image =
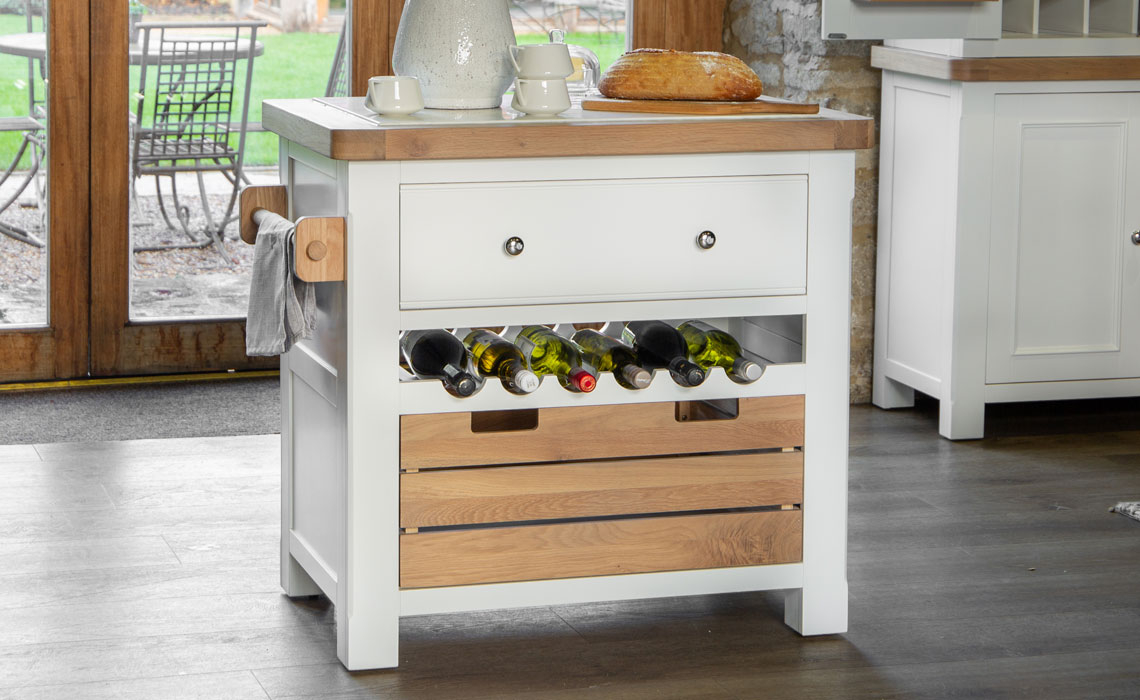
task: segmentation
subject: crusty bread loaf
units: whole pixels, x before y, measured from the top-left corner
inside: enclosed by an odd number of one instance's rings
[[[658,49],[640,49],[623,54],[603,75],[598,86],[603,95],[610,98],[628,99],[740,101],[757,99],[762,93],[762,83],[755,73],[741,60],[733,56],[716,52],[688,52]]]

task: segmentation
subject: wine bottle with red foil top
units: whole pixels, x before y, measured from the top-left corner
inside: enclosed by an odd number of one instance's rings
[[[538,388],[540,380],[536,374],[527,368],[527,360],[519,348],[492,331],[481,329],[476,329],[468,333],[463,342],[470,352],[480,374],[485,377],[498,377],[503,385],[509,392],[517,394],[529,394]]]
[[[585,360],[600,372],[607,371],[612,372],[619,385],[629,390],[638,390],[648,387],[652,379],[652,374],[639,365],[633,349],[621,341],[591,329],[580,329],[572,336],[572,340],[582,348]]]
[[[688,359],[688,347],[685,339],[675,327],[661,321],[634,321],[626,324],[623,333],[623,339],[632,345],[640,364],[647,369],[668,369],[673,380],[679,385],[685,387],[696,387],[705,381],[706,374],[702,368]]]
[[[416,377],[423,379],[439,379],[449,393],[461,398],[471,396],[483,386],[483,380],[468,369],[468,353],[462,342],[458,338],[442,329],[408,331],[401,339],[400,346],[404,361],[407,366]]]
[[[527,358],[532,371],[539,376],[550,375],[555,376],[563,387],[573,392],[590,392],[596,387],[596,376],[584,367],[580,350],[574,342],[559,335],[549,328],[541,325],[532,325],[521,330],[516,338],[515,343]]]

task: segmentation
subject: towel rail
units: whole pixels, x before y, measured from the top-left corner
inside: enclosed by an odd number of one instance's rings
[[[295,255],[295,273],[301,280],[309,282],[343,281],[345,274],[345,242],[346,226],[344,217],[301,217],[296,222],[295,246],[299,254]],[[242,189],[240,199],[240,234],[243,241],[251,245],[256,242],[257,230],[265,213],[272,212],[284,217],[288,216],[287,190],[285,185],[251,185]]]

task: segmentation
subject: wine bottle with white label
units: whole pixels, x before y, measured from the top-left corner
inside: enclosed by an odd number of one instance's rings
[[[527,358],[532,371],[541,376],[548,375],[555,376],[563,387],[573,392],[590,392],[596,387],[596,377],[584,367],[580,350],[570,339],[562,337],[546,326],[532,325],[521,330],[514,342]]]
[[[688,345],[677,329],[661,321],[634,321],[626,324],[623,333],[623,339],[632,345],[641,365],[648,369],[668,369],[673,380],[679,385],[685,387],[694,387],[700,385],[705,379],[705,372],[700,366],[688,360]]]
[[[637,390],[648,387],[652,379],[652,374],[638,364],[636,356],[632,348],[621,341],[591,329],[582,329],[575,332],[571,339],[582,348],[585,360],[600,372],[606,371],[612,372],[618,383],[626,389]]]
[[[470,352],[479,373],[485,377],[498,377],[505,388],[513,394],[529,394],[538,388],[540,380],[536,374],[527,368],[527,360],[519,348],[492,331],[481,329],[474,329],[464,338],[464,344]]]
[[[423,379],[439,379],[449,393],[459,397],[468,397],[477,392],[483,385],[483,380],[468,370],[468,353],[462,342],[452,334],[440,329],[410,331],[404,334],[400,342],[401,351],[406,365],[416,377]]]
[[[678,329],[687,342],[689,356],[697,364],[707,371],[716,366],[724,368],[729,378],[738,383],[744,384],[751,383],[759,379],[770,362],[756,354],[745,351],[732,335],[703,321],[693,320],[683,323]]]

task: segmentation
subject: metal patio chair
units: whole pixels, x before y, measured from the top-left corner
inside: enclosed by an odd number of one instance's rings
[[[325,97],[345,97],[349,95],[347,61],[346,38],[348,24],[347,19],[341,28],[325,93]]]
[[[46,58],[28,57],[27,62],[27,74],[28,112],[26,116],[0,117],[0,132],[22,132],[22,139],[15,155],[0,177],[0,188],[13,177],[22,179],[16,180],[15,190],[0,202],[0,215],[16,203],[28,187],[32,185],[42,221],[46,222],[46,202],[43,179],[46,160],[46,136],[47,110],[46,95],[37,90],[37,84],[44,84],[46,79]],[[44,240],[29,230],[0,220],[0,233],[33,246],[41,248],[45,246]],[[40,18],[40,31],[46,31],[44,24],[44,0],[25,0],[21,3],[28,34],[35,31],[35,18]],[[28,170],[17,170],[26,153],[30,159]]]
[[[167,226],[174,231],[179,225],[191,243],[135,247],[135,251],[177,248],[202,248],[216,243],[217,250],[229,262],[223,242],[225,225],[236,219],[234,209],[243,177],[243,160],[257,31],[268,24],[263,20],[201,23],[141,23],[143,54],[132,144],[132,185],[137,178],[154,175],[159,209]],[[206,222],[205,238],[200,238],[191,230],[189,208],[180,201],[176,175],[189,172],[195,173]],[[209,172],[221,172],[233,186],[227,205],[217,220],[211,210],[202,175]],[[239,59],[246,55],[244,90],[234,98]],[[169,215],[161,185],[161,178],[170,177],[170,196],[177,227]],[[231,121],[235,105],[239,114],[237,123]],[[147,105],[148,90],[152,90],[153,104]],[[237,135],[237,147],[230,145],[231,135]],[[209,30],[209,36],[186,32]],[[149,124],[144,118],[148,109],[152,112]],[[248,41],[245,53],[240,49]]]

